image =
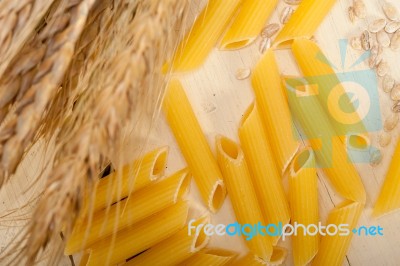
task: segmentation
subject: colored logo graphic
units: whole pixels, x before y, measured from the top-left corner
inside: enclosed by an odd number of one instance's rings
[[[383,227],[379,226],[361,226],[358,228],[349,229],[351,228],[349,224],[330,224],[324,225],[320,222],[317,224],[308,224],[306,225],[295,222],[293,224],[287,224],[283,225],[280,221],[278,224],[269,224],[263,225],[260,221],[256,224],[241,224],[236,222],[225,225],[226,224],[216,224],[216,225],[208,223],[195,225],[195,220],[193,219],[188,222],[188,235],[199,235],[202,230],[207,236],[217,235],[222,236],[226,235],[231,236],[244,236],[247,241],[251,240],[254,236],[271,236],[273,237],[280,236],[283,241],[289,236],[306,235],[314,236],[316,235],[325,236],[327,235],[332,236],[336,235],[343,236],[348,236],[352,233],[359,236],[384,236]]]
[[[348,44],[347,40],[340,40],[342,65],[341,69],[337,68],[321,53],[316,56],[317,60],[329,66],[338,73],[326,75],[296,78],[286,78],[285,83],[293,118],[296,124],[300,124],[305,134],[301,134],[303,138],[317,143],[325,157],[329,153],[331,158],[318,162],[320,167],[330,167],[332,163],[332,154],[334,150],[332,143],[332,138],[340,138],[346,145],[346,149],[349,160],[354,163],[364,163],[370,161],[370,155],[379,149],[371,146],[367,137],[368,133],[382,130],[382,122],[379,102],[378,83],[375,72],[369,69],[356,71],[350,70],[360,64],[370,56],[370,52],[366,52],[347,69],[345,69],[346,55]]]

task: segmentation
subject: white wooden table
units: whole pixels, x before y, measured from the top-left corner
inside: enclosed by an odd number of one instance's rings
[[[241,115],[253,100],[253,96],[249,79],[239,81],[235,77],[235,72],[240,68],[253,68],[261,55],[258,51],[259,39],[254,44],[244,49],[232,52],[224,52],[214,51],[200,70],[180,76],[192,105],[210,144],[214,152],[215,135],[222,134],[238,141],[237,131]],[[400,265],[400,211],[377,220],[371,219],[371,209],[377,197],[393,152],[395,144],[399,134],[394,132],[391,145],[383,150],[384,156],[383,162],[377,167],[372,167],[368,164],[358,164],[357,168],[361,176],[367,191],[367,201],[365,209],[358,225],[379,225],[384,228],[384,237],[354,236],[344,265]],[[315,35],[316,40],[330,60],[337,66],[341,66],[341,60],[339,50],[339,39],[348,38],[361,32],[366,26],[367,22],[382,16],[378,0],[365,0],[369,10],[369,14],[366,20],[360,20],[355,24],[351,24],[347,16],[347,9],[352,0],[338,0],[336,4]],[[43,153],[38,149],[33,149],[11,183],[0,191],[0,214],[4,214],[6,210],[24,205],[28,199],[32,199],[42,186],[41,181],[33,185],[31,177],[37,175],[44,165],[37,155]],[[186,166],[174,138],[162,116],[151,134],[149,145],[145,148],[149,150],[160,145],[170,145],[170,152],[167,174]],[[319,172],[318,178],[321,222],[324,222],[330,210],[342,200],[330,186],[323,174]],[[229,249],[245,254],[246,248],[243,238],[226,236],[214,236],[209,246]],[[277,56],[282,74],[300,74],[289,51],[276,51]],[[0,223],[0,248],[4,248],[23,222],[14,221],[6,223]],[[228,197],[218,214],[212,216],[212,223],[230,223],[235,221],[230,202]],[[190,196],[193,207],[191,215],[195,215],[206,211],[199,198],[198,192],[193,183]],[[400,70],[395,62],[400,60],[400,54],[388,53],[384,56],[390,59],[392,74],[400,80]],[[383,118],[390,112],[391,102],[387,94],[380,90],[380,104]],[[345,68],[357,59],[360,53],[349,48]],[[280,242],[279,246],[287,247],[290,253],[284,265],[293,265],[290,250],[290,239]],[[202,4],[192,3],[192,14],[198,13],[205,1],[201,0]],[[270,21],[278,23],[278,13],[284,6],[282,1]],[[371,133],[372,145],[377,145],[376,140],[377,133]],[[367,64],[362,64],[356,69],[367,69]],[[400,8],[400,1],[395,4]],[[50,151],[47,156],[52,156]]]
[[[202,68],[193,73],[186,74],[181,76],[186,91],[211,147],[215,152],[215,135],[221,134],[238,141],[237,130],[242,114],[253,100],[253,95],[249,79],[239,81],[235,77],[235,72],[240,68],[253,68],[261,56],[258,50],[259,39],[252,45],[244,49],[232,52],[226,52],[214,51]],[[378,225],[384,228],[384,237],[354,236],[345,263],[349,265],[400,265],[400,211],[376,220],[371,218],[371,212],[387,170],[399,134],[397,129],[397,133],[393,133],[393,138],[390,146],[382,150],[384,155],[383,162],[377,167],[373,167],[368,164],[356,164],[357,169],[361,176],[366,188],[368,198],[365,209],[358,224],[367,226]],[[359,20],[354,25],[348,20],[347,10],[352,1],[348,0],[338,0],[333,9],[318,30],[315,36],[316,40],[332,63],[341,68],[341,59],[339,47],[339,40],[348,38],[360,34],[373,19],[383,17],[378,0],[365,0],[368,10],[367,20]],[[319,194],[321,222],[325,221],[330,210],[342,200],[330,186],[323,174],[319,171]],[[163,143],[168,142],[171,147],[171,156],[169,160],[169,170],[184,166],[184,161],[167,126],[162,122],[154,134],[154,141],[160,135],[164,136]],[[300,74],[290,51],[275,51],[282,74],[293,75]],[[244,242],[239,236],[233,240],[230,236],[222,237],[218,236],[211,239],[211,246],[227,248],[240,252],[246,251]],[[229,200],[226,202],[220,212],[212,217],[212,223],[230,223],[235,221]],[[400,82],[400,70],[395,62],[400,60],[400,53],[389,52],[385,55],[392,67],[391,72]],[[392,103],[388,95],[379,89],[382,118],[386,117],[391,111]],[[361,51],[355,51],[349,47],[343,72],[361,55]],[[282,0],[270,22],[279,22],[278,16],[284,5]],[[372,144],[378,147],[377,136],[379,132],[370,133]],[[279,245],[290,249],[290,240],[280,241]],[[368,69],[368,61],[355,68],[355,70]],[[285,265],[293,265],[290,252]],[[196,193],[192,193],[195,200],[199,198]],[[400,8],[400,1],[395,4]]]

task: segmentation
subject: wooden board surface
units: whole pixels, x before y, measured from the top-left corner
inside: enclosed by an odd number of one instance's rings
[[[222,134],[238,141],[237,130],[242,114],[253,100],[253,95],[249,79],[243,80],[237,80],[234,75],[239,68],[253,68],[261,56],[259,49],[259,39],[254,44],[247,48],[232,52],[214,51],[203,66],[197,72],[180,75],[186,91],[211,147],[215,151],[214,143],[216,134]],[[398,135],[398,127],[393,134],[392,144],[388,147],[382,150],[384,155],[383,162],[377,167],[373,167],[366,163],[357,165],[357,169],[360,174],[365,185],[368,197],[365,209],[359,222],[360,226],[379,225],[384,228],[384,237],[360,236],[354,236],[345,265],[398,265],[400,261],[400,253],[395,251],[400,248],[400,212],[394,213],[377,220],[370,217],[372,207],[376,199],[390,161]],[[348,20],[347,10],[352,0],[339,0],[315,35],[315,39],[332,63],[338,67],[339,72],[369,69],[368,61],[350,70],[351,65],[358,59],[362,52],[352,50],[349,46],[343,69],[339,45],[339,41],[360,34],[374,18],[384,17],[380,7],[379,1],[367,0],[368,15],[366,20],[359,20],[354,25]],[[320,170],[318,179],[321,219],[324,223],[330,210],[342,200],[331,187]],[[157,144],[156,138],[161,135],[165,137],[162,143],[169,143],[171,147],[171,156],[169,160],[169,168],[174,169],[184,166],[184,161],[168,128],[163,121],[158,127],[153,140]],[[286,50],[276,51],[282,75],[300,75],[299,71],[290,52]],[[246,248],[243,239],[227,237],[214,237],[211,242],[212,246],[230,248],[242,253]],[[212,222],[228,224],[235,221],[229,200],[227,201],[220,212],[213,216]],[[383,119],[391,112],[390,108],[392,103],[388,95],[382,91],[379,84],[380,107]],[[400,57],[400,53],[387,52],[385,56],[392,66],[391,72],[400,82],[400,69],[395,67]],[[278,22],[279,11],[285,6],[282,0],[270,22]],[[370,133],[371,144],[379,147],[376,139],[380,131]],[[290,248],[290,240],[280,241],[279,245]],[[285,265],[293,265],[290,253]],[[198,200],[198,195],[193,192],[193,199]],[[400,9],[400,3],[396,4]]]
[[[237,80],[234,75],[239,68],[253,68],[261,56],[258,50],[259,39],[254,44],[244,49],[232,52],[226,52],[214,51],[203,66],[197,71],[179,76],[183,83],[186,91],[213,151],[216,134],[222,134],[238,141],[237,132],[239,122],[244,111],[253,100],[253,95],[250,85],[250,80]],[[372,167],[368,164],[358,164],[357,168],[362,178],[366,188],[368,197],[365,209],[358,225],[379,225],[384,228],[384,237],[354,236],[345,265],[399,265],[400,261],[400,211],[376,220],[370,218],[371,209],[376,199],[386,171],[391,159],[395,144],[399,134],[397,128],[390,146],[382,150],[384,155],[383,162],[377,167]],[[350,71],[349,67],[362,54],[349,48],[343,69],[342,66],[338,40],[348,38],[361,32],[369,22],[376,18],[383,17],[378,0],[365,0],[369,11],[367,19],[351,24],[347,16],[347,10],[351,0],[339,0],[314,37],[332,63],[342,71]],[[34,149],[28,156],[11,183],[0,191],[0,214],[4,214],[11,208],[17,208],[25,204],[28,199],[34,198],[35,192],[40,191],[41,183],[33,183],[32,176],[38,175],[43,166],[43,161],[38,159],[42,153],[41,149]],[[146,149],[149,150],[160,145],[170,145],[170,152],[167,174],[185,166],[184,160],[174,139],[162,115],[152,133]],[[319,172],[318,178],[321,219],[324,223],[330,210],[342,200],[330,186],[323,174]],[[239,237],[221,237],[217,236],[212,238],[210,246],[226,248],[242,253],[246,252],[244,240]],[[284,50],[276,52],[282,74],[299,75],[299,71],[290,52]],[[2,250],[16,234],[23,222],[11,222],[0,225],[0,246]],[[230,223],[235,221],[230,202],[229,195],[220,212],[212,217],[212,223]],[[206,211],[199,198],[198,191],[193,183],[190,197],[193,208],[191,216]],[[389,52],[385,54],[392,67],[391,72],[400,82],[400,68],[395,67],[400,58],[400,54]],[[390,113],[391,101],[387,95],[379,88],[379,98],[383,118]],[[293,265],[290,250],[290,238],[285,241],[280,241],[279,245],[289,248],[289,255],[285,265]],[[277,22],[279,12],[285,6],[282,0],[270,21]],[[200,11],[204,1],[192,5],[192,13],[193,17]],[[376,141],[378,132],[370,133],[371,145],[378,145]],[[369,69],[367,64],[362,64],[351,70]],[[400,2],[395,4],[400,8]],[[48,156],[52,154],[47,150]],[[133,149],[137,147],[128,146]]]

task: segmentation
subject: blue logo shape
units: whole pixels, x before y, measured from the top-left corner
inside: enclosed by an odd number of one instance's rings
[[[285,79],[285,83],[290,105],[296,105],[299,110],[319,103],[320,106],[313,110],[314,114],[307,113],[315,123],[320,123],[321,130],[308,131],[304,128],[305,137],[309,140],[316,140],[320,142],[319,146],[323,154],[333,154],[332,143],[332,138],[339,137],[346,140],[348,160],[354,163],[364,163],[370,161],[370,156],[377,148],[371,147],[369,142],[361,143],[350,142],[351,136],[358,136],[371,132],[375,132],[382,129],[382,123],[378,90],[378,81],[376,77],[376,73],[370,69],[365,70],[351,71],[346,71],[319,76],[296,78],[289,78]],[[340,47],[342,63],[342,69],[344,68],[347,54],[346,51],[348,44],[348,40],[340,40]],[[336,70],[338,69],[322,54],[319,54],[315,57],[320,61]],[[370,53],[366,52],[352,64],[351,68],[357,66],[369,57]],[[319,161],[319,167],[331,167],[332,163],[331,158],[326,158],[323,162]],[[326,118],[319,116],[321,112],[325,114]],[[322,130],[328,128],[332,130]]]

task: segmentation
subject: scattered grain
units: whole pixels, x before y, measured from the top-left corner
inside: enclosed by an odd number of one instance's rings
[[[389,66],[387,62],[382,60],[377,67],[377,72],[378,76],[382,77],[386,75],[389,71]]]
[[[264,38],[266,39],[262,39],[259,45],[259,52],[262,54],[268,49],[271,47],[271,43],[272,43],[270,38]]]
[[[392,21],[388,23],[387,24],[385,27],[385,31],[390,34],[396,32],[399,28],[400,30],[400,22],[396,21]]]
[[[382,30],[386,25],[386,20],[384,19],[376,19],[368,26],[368,30],[372,33],[376,33]]]
[[[361,44],[362,48],[366,51],[370,50],[371,46],[369,32],[366,30],[362,33],[361,38]]]
[[[390,95],[392,100],[397,101],[399,101],[400,99],[400,84],[398,84],[391,90],[391,94]]]
[[[351,47],[356,50],[362,50],[361,40],[360,37],[352,37],[350,40]]]
[[[348,8],[348,15],[351,22],[354,23],[356,19],[354,8],[355,7],[351,6]]]
[[[377,33],[377,41],[381,46],[386,48],[390,46],[390,42],[391,42],[389,35],[384,31],[382,30]]]
[[[272,23],[270,24],[269,24],[262,30],[261,35],[262,38],[270,38],[274,36],[279,30],[280,29],[280,25],[277,23]]]
[[[391,47],[391,49],[396,51],[397,50],[400,48],[400,30],[397,30],[393,35],[391,39],[390,49]]]
[[[380,145],[382,148],[386,147],[390,144],[392,139],[391,134],[388,133],[384,131],[383,132],[379,134],[379,138],[378,141]]]
[[[354,6],[353,4],[355,15],[359,18],[364,19],[366,16],[367,12],[366,7],[363,1],[361,0],[354,0]]]
[[[387,17],[389,19],[395,21],[399,20],[399,13],[396,7],[392,4],[388,2],[385,2],[382,6],[383,11]]]
[[[399,118],[399,114],[395,113],[391,113],[385,120],[384,125],[384,130],[387,132],[389,132],[396,128],[397,124],[398,126]]]
[[[382,152],[379,150],[374,150],[370,155],[370,164],[372,167],[376,167],[382,162],[383,156]]]
[[[280,21],[282,24],[286,24],[289,20],[294,12],[294,9],[292,7],[288,6],[286,6],[281,12],[280,17]]]
[[[395,113],[400,113],[400,101],[397,101],[392,107],[392,111]]]
[[[241,80],[247,79],[250,76],[251,72],[250,68],[241,68],[237,70],[235,74],[236,79]]]
[[[383,79],[382,85],[383,91],[387,93],[391,92],[391,91],[393,88],[395,84],[395,82],[394,78],[390,75],[386,75]]]

